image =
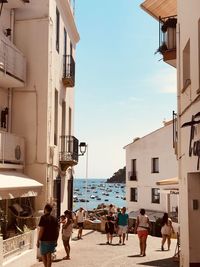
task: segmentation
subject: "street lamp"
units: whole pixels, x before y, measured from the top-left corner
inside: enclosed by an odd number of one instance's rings
[[[81,155],[80,153],[79,156],[83,156],[85,153],[87,148],[87,144],[84,142],[80,142],[79,147]]]
[[[83,156],[86,152],[86,166],[85,181],[86,181],[85,188],[85,208],[87,211],[87,189],[88,173],[88,144],[87,144],[84,142],[80,142],[79,146],[80,152],[79,156]]]

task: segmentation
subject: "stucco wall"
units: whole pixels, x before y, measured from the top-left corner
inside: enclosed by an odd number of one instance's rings
[[[152,203],[151,198],[151,189],[160,187],[155,183],[158,181],[164,179],[172,178],[177,176],[177,161],[174,152],[172,144],[172,123],[170,125],[163,127],[136,141],[130,144],[126,148],[126,180],[127,188],[126,197],[129,211],[138,209],[142,208],[160,211],[167,211],[167,194],[160,194],[160,204],[156,204]],[[131,167],[131,160],[136,158],[137,181],[129,181],[128,173],[132,170]],[[138,187],[138,202],[130,202],[130,187]],[[151,173],[151,162],[152,158],[159,158],[159,173]]]

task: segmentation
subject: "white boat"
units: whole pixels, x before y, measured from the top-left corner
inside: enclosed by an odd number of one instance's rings
[[[90,196],[91,199],[95,199],[95,196],[93,195]]]

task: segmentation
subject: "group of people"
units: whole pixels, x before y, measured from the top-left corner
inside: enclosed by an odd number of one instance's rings
[[[66,255],[63,259],[70,260],[70,238],[72,234],[74,221],[76,221],[78,228],[78,234],[77,239],[82,239],[83,223],[84,223],[85,211],[83,208],[80,208],[75,215],[70,210],[66,210],[62,216],[61,214],[59,222],[51,213],[52,211],[52,207],[49,203],[44,208],[44,215],[41,216],[39,224],[39,229],[37,243],[37,247],[40,248],[40,252],[44,266],[47,267],[51,267],[52,261],[52,253],[54,253],[57,245],[57,241],[60,231],[60,227],[62,227],[62,239]],[[121,208],[116,211],[112,204],[109,206],[108,215],[104,218],[105,222],[105,228],[107,239],[107,244],[112,244],[113,234],[117,233],[119,237],[119,245],[125,245],[126,234],[128,240],[129,221],[129,217],[126,211],[126,207]],[[141,209],[140,213],[137,217],[134,232],[138,234],[140,250],[140,256],[145,256],[146,254],[147,237],[151,229],[151,224],[148,217],[145,213],[145,209]],[[162,219],[162,226],[161,230],[162,236],[161,249],[163,252],[166,240],[168,245],[168,251],[170,248],[171,240],[171,236],[174,231],[171,220],[165,212]]]
[[[67,255],[62,259],[66,260],[70,260],[70,238],[72,234],[74,221],[76,220],[79,229],[78,232],[78,239],[82,239],[82,234],[84,215],[84,209],[82,208],[79,209],[75,215],[71,210],[66,210],[63,215],[61,215],[59,220],[51,214],[53,209],[50,204],[46,204],[44,208],[44,215],[41,216],[39,223],[39,229],[37,241],[37,246],[40,250],[42,260],[45,267],[51,267],[52,261],[52,253],[54,253],[56,249],[58,237],[59,237],[60,227],[61,229],[62,239],[64,248]]]
[[[125,245],[125,238],[126,234],[128,231],[128,220],[129,218],[127,213],[126,212],[126,207],[124,207],[116,213],[114,208],[112,204],[110,204],[108,212],[108,215],[106,215],[105,220],[105,230],[107,237],[107,244],[112,244],[112,241],[114,232],[116,232],[118,234],[119,238],[119,244]]]
[[[128,226],[129,218],[127,212],[126,214],[126,209],[124,206],[120,211],[119,209],[117,214],[114,212],[112,204],[111,204],[109,208],[108,215],[106,216],[106,220],[105,229],[107,236],[107,244],[112,244],[112,241],[114,232],[118,233],[119,239],[119,244],[125,245],[125,239],[126,235],[128,236],[129,224]],[[134,233],[138,235],[139,241],[140,252],[140,256],[146,256],[147,237],[151,230],[151,224],[148,217],[145,213],[145,209],[140,209],[140,213],[137,217],[135,226],[134,231]],[[171,240],[171,236],[174,231],[171,219],[169,218],[167,213],[164,213],[162,220],[161,234],[162,234],[161,250],[164,251],[164,245],[167,240],[168,247],[168,251],[170,248]]]

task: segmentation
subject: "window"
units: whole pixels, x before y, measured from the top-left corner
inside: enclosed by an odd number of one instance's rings
[[[199,77],[199,88],[197,90],[197,94],[199,94],[200,92],[200,19],[198,22],[198,52],[199,56],[198,54],[199,66],[198,64],[199,71],[198,69]]]
[[[136,164],[136,159],[132,159],[131,162],[131,171],[129,173],[129,180],[132,181],[136,181],[137,179]]]
[[[137,188],[130,188],[130,201],[133,202],[137,202],[138,200],[138,193]]]
[[[68,124],[68,131],[69,135],[71,135],[71,131],[72,119],[72,110],[69,106],[69,111]]]
[[[159,173],[159,158],[152,158],[152,162],[151,171],[153,173]]]
[[[67,55],[67,33],[65,27],[64,30],[64,55]]]
[[[66,102],[64,101],[62,101],[62,134],[61,132],[62,136],[65,136],[66,126]]]
[[[60,14],[57,8],[56,9],[56,49],[59,54],[59,42],[60,32],[59,34],[60,28]]]
[[[154,203],[159,204],[160,202],[160,196],[159,189],[157,188],[152,188],[152,203]]]
[[[183,51],[183,87],[182,91],[183,93],[190,84],[191,84],[190,75],[190,41],[189,39]]]
[[[54,103],[54,145],[57,145],[58,143],[58,92],[59,91],[55,90]]]

